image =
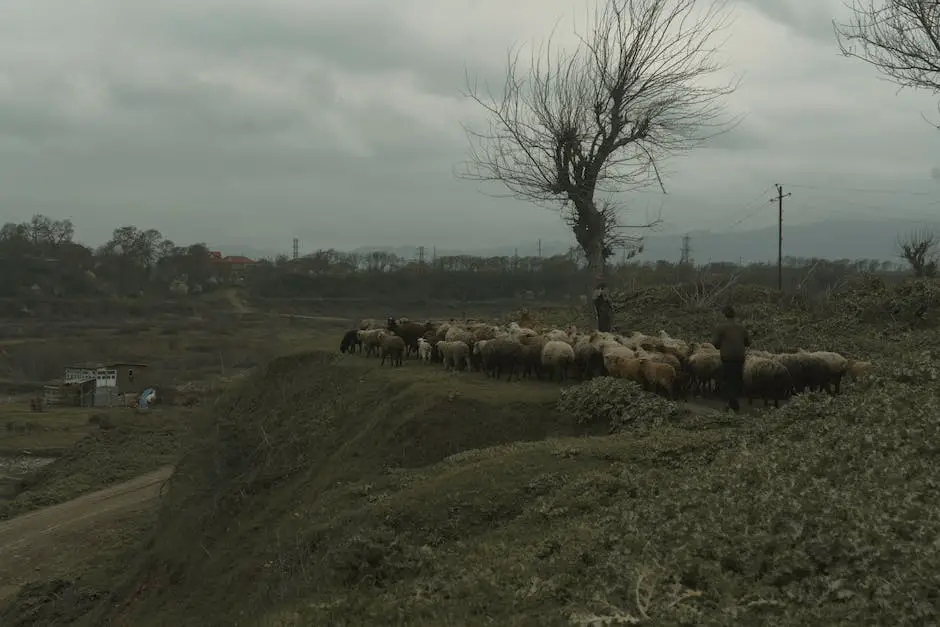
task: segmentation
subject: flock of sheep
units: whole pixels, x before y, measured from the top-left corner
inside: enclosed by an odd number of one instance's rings
[[[577,328],[536,330],[519,326],[515,321],[505,326],[476,322],[417,322],[391,318],[384,324],[374,320],[363,320],[359,328],[348,331],[343,338],[340,351],[379,357],[382,365],[402,366],[405,357],[412,354],[427,363],[441,363],[445,369],[479,371],[499,380],[504,373],[508,380],[532,377],[564,380],[571,376],[582,379],[605,375],[634,381],[649,391],[660,393],[672,399],[685,398],[690,394],[708,396],[718,394],[721,376],[721,360],[718,350],[710,343],[691,343],[671,337],[663,330],[656,336],[635,332],[628,336],[599,332],[580,333]],[[838,394],[843,377],[856,377],[870,368],[870,362],[856,361],[828,351],[775,353],[749,349],[744,366],[743,395],[752,402],[756,398],[775,406],[795,393],[811,390]]]

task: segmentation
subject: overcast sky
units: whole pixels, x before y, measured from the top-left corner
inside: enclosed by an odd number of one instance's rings
[[[453,178],[453,168],[467,153],[460,121],[472,122],[478,111],[460,96],[466,68],[499,78],[508,46],[544,37],[560,19],[559,33],[571,32],[589,4],[581,0],[447,0],[163,0],[154,3],[117,0],[0,2],[0,221],[25,220],[34,213],[73,218],[80,239],[97,245],[123,223],[156,228],[179,243],[240,244],[287,251],[296,235],[304,252],[323,247],[351,248],[363,245],[490,246],[569,237],[556,214],[523,202],[487,197],[478,184]],[[662,209],[666,230],[757,228],[774,223],[773,207],[763,202],[778,181],[795,195],[786,204],[788,220],[894,214],[909,222],[938,214],[931,172],[940,167],[940,135],[922,117],[938,117],[931,95],[898,90],[863,63],[840,57],[829,22],[843,10],[841,0],[742,0],[731,5],[736,18],[723,51],[730,71],[743,75],[743,86],[728,100],[729,112],[748,115],[734,132],[670,164],[667,195],[644,193],[623,198],[640,216]],[[908,190],[902,194],[844,190],[851,187]]]

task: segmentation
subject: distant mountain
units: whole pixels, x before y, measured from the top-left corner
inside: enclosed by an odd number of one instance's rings
[[[783,256],[837,259],[870,259],[898,261],[896,239],[920,225],[889,220],[831,220],[783,227]],[[749,263],[775,261],[777,256],[777,229],[771,228],[725,232],[689,231],[692,259],[697,263],[728,261]],[[636,258],[640,261],[680,260],[683,234],[663,234],[652,232],[647,235],[643,253]],[[486,246],[458,249],[437,248],[435,252],[439,256],[462,255],[497,256],[533,256],[539,253],[538,241],[526,241],[514,246]],[[415,259],[418,243],[411,246],[364,246],[350,252],[363,253],[378,251],[393,253],[407,259]],[[228,254],[241,254],[255,258],[276,256],[280,252],[255,249],[249,246],[219,246],[214,247]],[[561,241],[541,241],[541,253],[544,257],[567,253],[571,244]],[[940,216],[935,223],[924,225],[940,233]],[[432,250],[425,250],[429,258]]]
[[[898,262],[897,239],[920,225],[886,220],[837,220],[783,227],[783,255],[793,257],[839,259],[874,259]],[[775,227],[756,230],[720,233],[704,232],[689,232],[691,256],[698,264],[713,261],[752,262],[775,261],[777,257],[778,233]],[[639,257],[644,260],[679,260],[681,253],[682,235],[654,235],[648,238],[644,253]],[[935,223],[924,225],[940,233],[940,216]]]

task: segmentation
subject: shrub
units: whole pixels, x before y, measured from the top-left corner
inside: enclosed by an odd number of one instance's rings
[[[558,405],[559,411],[572,416],[581,424],[605,422],[610,425],[611,432],[617,431],[628,424],[657,425],[667,420],[679,417],[683,412],[676,403],[645,392],[641,387],[634,382],[612,377],[598,377],[578,385],[562,390]]]

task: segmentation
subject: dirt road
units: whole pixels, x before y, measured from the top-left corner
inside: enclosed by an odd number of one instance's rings
[[[0,524],[0,599],[14,592],[26,581],[55,575],[70,566],[71,556],[81,556],[81,545],[97,544],[109,535],[109,525],[149,507],[158,496],[164,483],[172,473],[172,467],[166,467],[136,478],[72,500],[22,515]]]

